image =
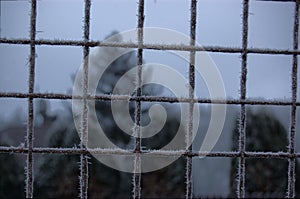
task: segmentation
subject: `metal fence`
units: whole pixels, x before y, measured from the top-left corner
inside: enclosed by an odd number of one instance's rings
[[[240,106],[239,141],[239,150],[228,152],[197,152],[192,150],[192,145],[185,151],[166,151],[158,150],[153,152],[153,155],[158,155],[169,156],[182,154],[187,157],[186,162],[186,198],[193,198],[192,183],[192,164],[193,158],[200,156],[215,157],[234,157],[238,158],[237,179],[237,196],[242,198],[245,197],[245,158],[281,158],[288,159],[288,184],[287,197],[291,198],[295,196],[295,171],[296,159],[300,157],[300,153],[295,152],[296,110],[300,103],[297,99],[297,77],[298,63],[297,58],[300,53],[298,49],[299,11],[299,0],[293,1],[295,5],[294,16],[293,49],[288,50],[253,48],[248,48],[248,30],[249,0],[243,0],[242,23],[242,48],[236,48],[217,46],[196,46],[194,41],[196,37],[197,0],[190,0],[190,36],[191,40],[190,45],[156,45],[143,43],[143,30],[145,17],[144,12],[144,0],[138,0],[137,26],[138,28],[138,44],[126,43],[114,43],[95,41],[90,41],[90,20],[91,0],[85,0],[84,29],[83,40],[79,41],[69,40],[52,40],[36,39],[37,4],[37,0],[31,0],[30,39],[12,39],[0,38],[0,44],[18,44],[30,46],[30,57],[29,62],[30,66],[28,92],[24,93],[0,92],[0,98],[24,98],[28,99],[28,114],[26,144],[24,147],[0,146],[0,153],[22,153],[27,154],[26,167],[26,197],[29,198],[33,197],[33,153],[80,154],[80,198],[87,198],[88,194],[88,174],[89,166],[87,153],[106,154],[124,154],[134,153],[136,158],[134,163],[136,172],[133,175],[133,198],[141,198],[141,175],[139,171],[140,154],[144,152],[141,146],[141,138],[135,138],[135,150],[127,152],[109,149],[94,149],[89,151],[84,147],[87,142],[87,116],[88,112],[87,99],[106,100],[127,100],[129,97],[131,101],[136,101],[135,121],[138,126],[141,121],[141,102],[145,101],[152,102],[189,103],[190,111],[190,115],[187,134],[188,142],[191,142],[192,131],[193,127],[192,117],[193,107],[195,103],[220,104],[234,104]],[[49,99],[72,99],[73,95],[61,94],[38,93],[34,91],[35,79],[35,70],[36,64],[35,59],[36,45],[69,46],[83,46],[83,59],[89,55],[90,47],[101,46],[121,47],[126,48],[135,48],[139,51],[137,52],[139,69],[137,76],[137,80],[139,87],[142,83],[142,69],[143,49],[190,51],[189,80],[191,88],[195,88],[195,69],[193,64],[195,61],[195,53],[200,51],[241,54],[241,59],[240,98],[233,100],[223,100],[199,98],[195,99],[193,89],[189,90],[189,98],[142,96],[141,89],[139,88],[136,96],[126,96],[102,95],[92,96],[88,95],[88,62],[86,58],[84,64],[84,94],[83,98],[84,102],[81,141],[80,148],[52,148],[34,147],[33,141],[34,135],[34,110],[33,101],[38,98]],[[268,100],[251,100],[246,98],[247,64],[247,58],[249,54],[281,54],[293,56],[292,75],[292,82],[291,87],[292,97],[292,101]],[[245,133],[246,125],[246,105],[270,105],[291,106],[291,123],[289,133],[289,144],[287,152],[248,152],[245,147],[246,137]],[[141,134],[138,127],[135,130],[137,135]]]

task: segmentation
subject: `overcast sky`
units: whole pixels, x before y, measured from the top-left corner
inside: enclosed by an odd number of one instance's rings
[[[242,13],[242,4],[240,0],[199,0],[197,10],[197,42],[204,46],[218,46],[241,47]],[[265,2],[250,0],[249,29],[248,47],[263,48],[292,49],[294,3],[283,3]],[[287,100],[291,98],[291,79],[292,55],[268,55],[248,54],[248,63],[247,97],[252,98],[283,99]],[[83,57],[82,47],[36,46],[36,68],[35,91],[43,93],[67,93],[73,87],[71,75],[75,73],[81,64]],[[83,26],[84,5],[82,0],[39,0],[37,7],[37,39],[65,39],[82,40]],[[137,24],[137,2],[133,0],[93,0],[91,14],[91,40],[102,40],[114,30],[123,31],[135,28]],[[28,92],[29,50],[29,45],[14,45],[0,44],[0,92]],[[168,28],[189,35],[190,1],[182,0],[146,0],[145,11],[145,26]],[[12,38],[29,38],[30,5],[29,1],[1,1],[1,37]],[[209,53],[220,71],[225,85],[227,96],[231,98],[239,98],[241,62],[240,54],[216,53]],[[144,50],[144,59],[146,63],[158,63],[168,65],[173,67],[188,78],[188,63],[168,52]],[[17,109],[19,115],[23,115],[25,123],[27,115],[27,99],[0,98],[0,121],[10,121]],[[196,74],[196,91],[198,97],[209,97],[205,84],[201,79],[199,74]],[[52,110],[56,111],[62,108],[62,100],[51,100]],[[288,130],[289,121],[281,120]]]
[[[241,47],[242,13],[242,4],[240,0],[199,0],[197,11],[197,42],[204,46],[216,46]],[[250,5],[248,46],[256,48],[287,49],[292,50],[294,3],[284,3],[262,2],[251,0]],[[291,99],[291,79],[292,55],[268,55],[248,54],[248,63],[247,97],[251,98],[284,99]],[[35,92],[67,93],[72,87],[71,75],[75,73],[83,59],[82,47],[36,46],[36,71]],[[65,39],[82,40],[83,28],[84,5],[82,0],[38,0],[37,13],[37,39]],[[91,14],[91,32],[90,39],[95,40],[102,40],[114,30],[123,31],[135,28],[137,24],[137,0],[93,0]],[[28,92],[29,63],[28,65],[29,45],[12,45],[0,44],[0,92]],[[145,11],[145,26],[168,28],[189,35],[190,1],[184,0],[146,0]],[[1,6],[1,37],[12,38],[29,38],[30,5],[28,1],[0,0]],[[216,53],[209,53],[220,71],[223,79],[228,97],[233,98],[239,98],[241,62],[240,54]],[[144,59],[146,63],[159,63],[172,66],[187,77],[188,64],[182,60],[168,52],[144,50]],[[14,111],[18,108],[26,117],[27,105],[27,99],[0,99],[0,119],[8,121]],[[197,97],[209,97],[199,73],[197,76]],[[52,100],[51,104],[56,110],[60,107],[62,100]],[[286,115],[281,115],[285,120],[289,117],[288,111]],[[289,128],[286,121],[285,126]]]
[[[197,40],[202,46],[210,45],[237,47],[241,47],[242,11],[242,4],[240,0],[199,0],[197,11]],[[292,49],[293,20],[294,8],[294,3],[278,3],[250,1],[249,32],[249,47],[266,48]],[[292,56],[282,55],[264,55],[250,54],[248,60],[247,97],[254,97],[287,99],[291,98],[291,78]],[[82,47],[37,46],[36,55],[36,83],[35,88],[36,92],[66,93],[68,89],[72,88],[71,74],[75,73],[82,61]],[[79,0],[39,0],[37,8],[37,39],[82,39],[82,24],[84,12],[83,1]],[[92,4],[91,17],[91,40],[102,40],[113,30],[123,31],[137,27],[137,2],[133,0],[93,0]],[[0,91],[13,92],[28,92],[28,66],[29,46],[23,45],[12,45],[0,44]],[[145,26],[169,28],[180,32],[189,36],[190,2],[185,0],[147,0],[145,7]],[[1,1],[1,37],[12,38],[29,38],[30,5],[28,1]],[[226,54],[210,53],[222,75],[228,97],[239,98],[239,90],[241,59],[239,54]],[[145,50],[144,57],[146,63],[155,62],[166,64],[172,66],[185,75],[187,75],[187,64],[170,53],[164,52]],[[0,99],[0,109],[2,117],[18,107],[26,110],[27,103],[25,99]],[[204,88],[200,79],[200,75],[197,75],[197,92],[199,97],[209,97],[208,93],[203,91]],[[52,104],[60,104],[60,100],[54,100]]]

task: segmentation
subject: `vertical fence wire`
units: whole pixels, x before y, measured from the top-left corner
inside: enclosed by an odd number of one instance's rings
[[[240,156],[238,161],[237,192],[237,197],[240,198],[244,198],[245,196],[245,166],[246,168],[245,159],[245,154],[246,146],[245,148],[246,136],[246,106],[245,104],[241,104],[240,120],[239,127],[239,148]],[[249,4],[249,0],[244,0],[243,3],[242,26],[242,47],[243,51],[241,55],[242,60],[241,67],[240,91],[240,100],[245,100],[246,98],[246,92],[247,70],[247,56],[248,30],[248,26]]]
[[[26,142],[28,149],[26,164],[25,172],[26,174],[26,198],[33,198],[33,166],[34,162],[33,155],[32,149],[33,150],[34,128],[34,98],[30,97],[28,99],[28,112],[27,131]],[[30,53],[29,62],[30,66],[29,71],[29,94],[30,94],[34,93],[35,77],[35,59],[36,49],[35,47],[36,29],[37,4],[36,0],[32,0],[31,3],[31,8],[30,29]]]
[[[89,60],[88,55],[89,57],[89,47],[84,45],[83,49],[84,69],[83,67],[84,72],[83,85],[83,110],[81,128],[81,137],[80,148],[86,150],[87,145],[88,141],[88,98],[87,100],[88,94],[88,75],[89,71],[88,70]],[[89,158],[87,154],[81,154],[80,157],[80,175],[79,179],[80,193],[80,198],[87,198],[88,196],[88,176],[89,178],[88,169],[88,158]],[[90,18],[91,0],[85,0],[84,17],[84,34],[83,38],[85,42],[89,41],[90,27]]]
[[[297,55],[293,55],[292,76],[292,86],[291,84],[292,96],[291,117],[291,122],[289,140],[289,153],[291,156],[288,160],[288,184],[287,197],[290,198],[294,198],[296,194],[295,193],[295,179],[296,181],[295,174],[296,161],[295,152],[295,142],[296,120],[296,112],[297,108],[296,104],[297,98],[297,80],[298,62]],[[297,0],[295,3],[294,23],[293,38],[293,50],[298,50],[298,39],[299,17],[299,1]]]
[[[141,100],[137,100],[136,102],[135,119],[135,127],[134,131],[135,139],[135,150],[134,148],[135,156],[134,162],[133,183],[133,198],[140,198],[141,196],[141,144],[142,146],[141,140],[142,142],[141,135],[141,131],[140,127],[141,123],[141,117],[142,107]],[[136,93],[137,97],[143,96],[142,95],[142,75],[143,53],[143,37],[144,17],[145,19],[144,12],[144,0],[139,0],[138,5],[138,26],[137,24],[138,30],[138,50],[137,55],[138,61],[137,82],[137,91]]]
[[[2,1],[0,0],[0,38],[2,34]]]
[[[192,152],[193,129],[193,123],[194,117],[193,119],[194,111],[194,100],[195,78],[195,54],[196,54],[195,50],[191,50],[190,52],[189,75],[189,100],[190,98],[189,107],[189,121],[186,139],[187,149],[188,153]],[[190,46],[195,46],[196,34],[196,29],[197,7],[197,0],[191,0],[190,17]],[[186,198],[192,198],[193,196],[192,172],[192,158],[194,157],[188,156],[187,155],[186,166]]]

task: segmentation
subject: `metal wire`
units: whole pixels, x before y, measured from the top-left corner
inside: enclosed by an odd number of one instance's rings
[[[191,4],[190,13],[191,11],[190,20],[190,46],[195,46],[196,34],[196,30],[197,8],[197,0],[191,0]],[[190,53],[189,72],[189,98],[194,100],[195,78],[195,57],[196,51],[191,49]],[[194,107],[194,101],[190,99],[189,105],[189,116],[187,134],[186,136],[187,152],[191,152],[192,150],[193,125]],[[192,186],[193,188],[192,179],[192,157],[187,157],[186,162],[186,198],[188,199],[193,197],[193,193]]]
[[[181,44],[151,44],[143,43],[140,47],[144,49],[159,50],[189,51],[193,50],[196,51],[216,52],[221,53],[242,53],[243,49],[239,47],[214,46],[196,46],[198,45],[193,46]],[[104,47],[109,47],[130,48],[137,48],[140,46],[136,43],[120,42],[117,43],[113,42],[89,41],[64,40],[55,39],[55,40],[44,39],[35,40],[35,45],[39,45],[62,46],[80,46],[97,47],[95,46]],[[257,48],[247,48],[246,51],[249,54],[269,54],[280,55],[278,54],[287,55],[300,54],[299,50],[296,51],[287,49],[279,49]],[[7,44],[26,45],[30,44],[30,40],[26,39],[16,39],[0,38],[0,43]]]
[[[28,149],[25,172],[26,174],[26,183],[25,181],[26,186],[25,191],[26,189],[26,198],[32,198],[33,196],[33,163],[34,165],[33,155],[32,148],[33,150],[34,128],[34,107],[33,102],[34,98],[30,97],[28,99],[28,114],[27,129],[26,142]],[[28,93],[30,94],[34,93],[35,77],[35,47],[36,27],[36,23],[37,9],[36,0],[32,0],[31,3],[31,10],[30,31],[30,54],[29,61],[30,65],[29,74],[29,86],[28,84],[29,89]]]
[[[140,124],[141,126],[141,119],[142,105],[140,100],[136,100],[135,115],[135,126],[134,130],[135,136],[135,150],[134,148],[135,156],[134,162],[133,183],[133,198],[137,198],[137,199],[141,198],[141,177],[142,179],[141,170],[141,148],[142,144],[141,133]],[[136,96],[138,97],[142,95],[142,69],[143,59],[143,50],[142,46],[143,42],[144,35],[143,37],[144,17],[145,19],[144,12],[144,0],[139,0],[138,13],[138,22],[137,26],[138,30],[138,48],[137,57],[138,61],[137,66],[138,64],[137,78],[136,76],[137,82],[137,92]]]
[[[298,64],[298,60],[296,55],[293,55],[292,77],[292,83],[291,87],[292,93],[292,101],[293,103],[291,109],[291,122],[289,140],[289,153],[294,155],[295,151],[295,142],[296,120],[296,112],[297,108],[296,104],[297,94],[297,78]],[[288,184],[287,197],[290,198],[294,198],[296,194],[295,193],[295,182],[296,178],[295,177],[296,173],[295,169],[296,165],[296,159],[292,157],[290,159],[289,157],[288,174]],[[294,24],[293,45],[293,49],[296,50],[298,49],[298,39],[299,17],[299,1],[297,1],[295,5]]]
[[[245,196],[245,159],[244,154],[246,149],[245,145],[246,141],[246,108],[245,104],[241,104],[241,108],[239,126],[239,151],[241,154],[238,161],[237,185],[237,197],[240,198],[244,198]],[[242,46],[243,50],[242,55],[241,75],[240,86],[240,93],[241,91],[240,97],[241,101],[246,99],[246,91],[247,69],[247,54],[248,32],[248,24],[249,6],[249,2],[248,0],[244,0],[243,5],[243,15],[242,22],[243,26],[242,31]]]
[[[136,101],[140,100],[146,102],[158,102],[181,103],[189,103],[190,101],[194,101],[194,103],[205,104],[218,104],[239,105],[243,104],[248,105],[262,105],[289,106],[293,105],[293,101],[271,100],[247,99],[242,100],[240,99],[221,99],[199,98],[192,99],[182,97],[182,98],[171,97],[163,96],[140,96],[118,95],[109,95],[103,94],[105,95],[98,95],[94,96],[88,95],[87,98],[89,100],[112,101],[113,100]],[[66,94],[44,93],[31,93],[33,94],[25,93],[4,92],[0,92],[0,98],[29,98],[50,99],[69,100],[73,98],[76,99],[81,99],[84,97],[74,95]],[[296,102],[295,105],[300,107],[300,102]]]
[[[88,141],[88,101],[87,97],[88,93],[88,69],[89,61],[88,57],[89,55],[89,47],[84,45],[83,50],[84,67],[83,90],[83,109],[81,129],[81,137],[80,148],[86,150],[86,148]],[[80,194],[80,198],[88,198],[88,154],[81,154],[80,159],[80,175],[79,180]],[[90,17],[91,1],[89,0],[85,0],[84,21],[84,38],[83,36],[84,41],[88,41],[89,40],[90,28]]]
[[[282,2],[294,2],[295,6],[293,41],[293,49],[280,49],[248,48],[248,30],[249,0],[243,0],[242,31],[242,47],[206,46],[199,46],[195,45],[196,32],[197,4],[197,0],[191,0],[190,18],[190,34],[191,40],[189,45],[173,44],[168,45],[164,44],[152,44],[144,43],[143,38],[143,31],[145,16],[145,4],[144,0],[139,0],[138,5],[137,25],[138,29],[138,43],[116,43],[96,41],[90,41],[90,20],[91,0],[85,0],[83,41],[71,40],[58,40],[36,39],[37,4],[36,0],[31,0],[30,39],[16,39],[0,38],[0,44],[19,45],[30,45],[29,70],[29,78],[28,93],[14,92],[0,92],[0,98],[24,98],[28,99],[28,117],[27,126],[26,145],[17,147],[9,146],[0,146],[0,153],[15,153],[26,154],[27,157],[25,170],[26,176],[25,188],[26,198],[32,198],[34,193],[33,186],[33,165],[34,163],[33,154],[80,154],[80,174],[79,178],[80,198],[88,198],[88,164],[89,154],[114,155],[135,155],[133,181],[133,198],[141,198],[141,162],[140,155],[163,156],[168,157],[182,155],[187,158],[186,165],[186,198],[193,198],[192,171],[192,162],[193,158],[202,157],[219,157],[238,158],[239,160],[237,171],[237,196],[241,198],[245,198],[245,174],[246,171],[245,158],[277,158],[289,160],[288,171],[288,182],[287,197],[291,198],[295,196],[295,172],[296,158],[300,158],[300,153],[295,152],[296,111],[300,103],[297,99],[297,83],[298,63],[297,59],[300,52],[298,48],[299,8],[299,0],[279,0]],[[92,96],[88,94],[88,62],[89,48],[96,46],[130,48],[134,48],[138,49],[138,64],[137,85],[138,87],[136,96],[122,95],[100,95]],[[34,135],[34,110],[33,101],[38,98],[47,99],[52,99],[69,100],[73,98],[78,99],[83,99],[84,104],[83,109],[81,139],[80,148],[57,148],[35,147],[33,143]],[[69,94],[47,93],[38,93],[34,91],[35,77],[35,48],[40,45],[61,46],[79,46],[83,47],[84,66],[83,96],[73,96]],[[134,130],[137,136],[134,149],[130,150],[103,148],[95,148],[91,149],[87,148],[88,130],[88,100],[95,100],[105,101],[122,100],[127,100],[136,102],[135,120],[136,125]],[[187,150],[170,151],[164,150],[143,150],[141,146],[140,131],[142,102],[189,103],[189,123],[186,138]],[[149,96],[142,96],[142,69],[143,49],[187,51],[190,52],[189,81],[191,87],[189,93],[189,98],[185,98]],[[204,104],[225,104],[240,105],[241,110],[239,128],[239,147],[238,151],[212,151],[208,152],[202,151],[193,151],[191,143],[193,124],[193,109],[195,103]],[[194,61],[195,63],[195,53],[201,51],[232,54],[235,53],[241,54],[242,61],[241,65],[240,94],[240,99],[220,99],[194,98],[195,76]],[[289,136],[289,148],[288,152],[252,152],[246,151],[245,145],[246,141],[246,105],[266,105],[291,106],[291,122]],[[246,98],[247,62],[248,54],[258,54],[285,55],[293,57],[292,73],[291,77],[292,81],[291,89],[292,93],[292,98],[288,100],[262,100]]]
[[[87,148],[87,150],[78,148],[57,148],[39,147],[35,147],[31,149],[33,153],[46,154],[64,154],[68,155],[77,154],[88,154],[111,155],[132,155],[136,152],[132,151],[113,148]],[[170,151],[168,150],[141,150],[141,154],[149,155],[154,156],[175,156],[177,157],[182,154],[183,156],[192,157],[202,157],[206,156],[207,157],[232,157],[232,158],[241,156],[240,152],[236,151],[214,151],[208,152],[204,151],[198,152],[200,151],[193,151],[189,152],[185,150]],[[288,152],[258,152],[244,151],[244,157],[249,158],[279,158],[283,159],[292,158],[300,158],[300,153],[291,154]],[[0,147],[0,153],[12,153],[27,154],[29,150],[28,147],[1,146]]]

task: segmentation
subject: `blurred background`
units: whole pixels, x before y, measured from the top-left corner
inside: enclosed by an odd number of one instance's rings
[[[295,2],[278,2],[250,0],[249,30],[248,47],[287,50],[293,50],[293,30]],[[199,0],[197,6],[197,19],[196,40],[203,46],[242,47],[242,2],[238,0]],[[291,87],[292,55],[248,54],[247,99],[291,101],[292,92]],[[44,93],[71,94],[75,75],[83,60],[83,47],[37,45],[36,51],[35,92]],[[291,106],[270,106],[254,105],[247,107],[247,140],[246,149],[250,151],[287,151]],[[45,154],[34,154],[35,161],[34,166],[35,181],[34,195],[38,197],[78,197],[79,155]],[[35,99],[35,134],[34,147],[78,147],[79,139],[74,127],[71,109],[71,100],[47,100]],[[83,0],[38,0],[37,9],[37,39],[82,40],[83,30],[84,4]],[[237,166],[235,158],[210,158],[193,158],[193,193],[195,197],[222,197],[235,196]],[[137,27],[137,9],[138,5],[136,0],[92,0],[90,40],[102,41],[114,31],[123,32]],[[246,191],[249,196],[283,197],[287,189],[287,159],[246,159]],[[0,43],[0,92],[28,93],[29,63],[30,45],[12,45]],[[145,26],[168,28],[189,36],[190,0],[145,0]],[[185,158],[183,157],[164,169],[142,175],[142,197],[185,197]],[[111,169],[91,158],[89,178],[89,194],[90,198],[132,197],[132,175]],[[23,146],[25,142],[27,119],[27,99],[0,98],[0,144],[8,146]],[[30,2],[18,0],[0,0],[0,37],[11,39],[29,39],[30,23]],[[24,169],[26,154],[0,154],[0,197],[24,197]],[[240,93],[241,57],[239,53],[209,53],[219,70],[224,82],[228,99],[239,99]],[[213,151],[228,151],[237,150],[237,125],[240,105],[228,105],[225,125],[220,138]],[[171,140],[179,124],[180,113],[178,104],[162,103],[168,112],[167,124],[157,136],[143,141],[146,148],[159,149]],[[113,121],[109,102],[96,101],[96,107],[99,121],[107,133],[108,137],[121,147],[126,148],[130,147],[130,137],[123,134]],[[137,59],[134,51],[118,59],[105,74],[111,78],[101,78],[96,92],[108,94],[112,92],[111,86],[115,84],[116,80],[129,69],[135,66]],[[172,67],[188,78],[188,63],[168,51],[144,50],[144,63],[161,63]],[[193,146],[194,150],[199,149],[208,126],[210,117],[210,104],[201,104],[200,127]],[[199,98],[209,98],[208,90],[200,74],[196,74],[196,93]],[[144,89],[144,95],[173,95],[167,89],[156,85]],[[296,151],[300,151],[299,117],[297,118]],[[144,104],[143,116],[148,123],[147,107],[152,104]],[[300,179],[296,179],[296,192],[300,193]],[[113,66],[125,66],[122,71],[115,70]],[[298,82],[297,98],[299,98],[300,90]],[[130,104],[132,115],[134,104]],[[295,176],[300,177],[298,168]]]

